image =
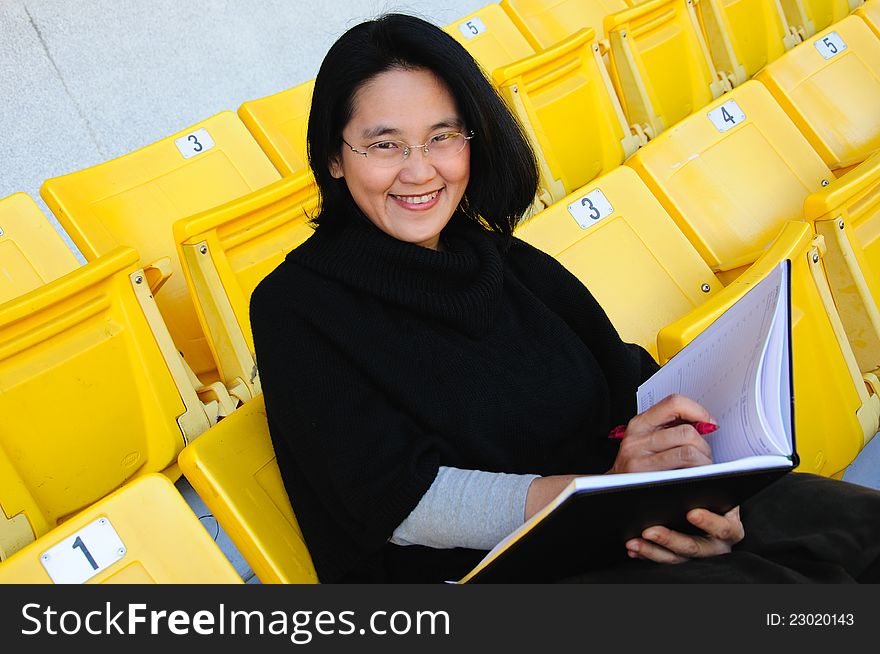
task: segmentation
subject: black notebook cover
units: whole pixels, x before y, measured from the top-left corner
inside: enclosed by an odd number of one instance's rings
[[[687,512],[696,508],[705,508],[722,515],[794,468],[797,457],[790,467],[752,470],[639,485],[575,492],[527,533],[511,544],[484,568],[469,579],[466,583],[539,583],[550,582],[626,560],[625,541],[640,534],[647,527],[660,524],[685,533],[699,533],[686,519]]]

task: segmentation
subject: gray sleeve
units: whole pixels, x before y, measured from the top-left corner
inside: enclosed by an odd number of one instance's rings
[[[526,497],[530,484],[538,475],[525,475],[487,472],[454,468],[441,466],[433,483],[412,512],[395,530],[389,542],[399,545],[420,545],[443,549],[459,547],[486,550],[490,549],[511,532],[523,524]]]

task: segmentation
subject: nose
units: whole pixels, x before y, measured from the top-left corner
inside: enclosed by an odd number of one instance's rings
[[[436,172],[430,158],[425,152],[424,147],[413,147],[405,161],[399,173],[399,177],[402,182],[417,184],[429,181],[435,176]]]

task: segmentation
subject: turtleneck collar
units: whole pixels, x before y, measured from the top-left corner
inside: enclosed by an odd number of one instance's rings
[[[414,311],[472,335],[484,334],[491,325],[500,302],[503,284],[503,268],[502,241],[463,215],[455,214],[441,234],[442,250],[434,250],[398,240],[382,231],[365,218],[348,220],[339,226],[328,227],[320,226],[308,240],[289,254],[287,260],[304,266],[359,290]]]

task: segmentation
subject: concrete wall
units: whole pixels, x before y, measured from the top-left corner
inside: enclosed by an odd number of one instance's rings
[[[367,0],[0,0],[0,198],[22,190],[35,198],[72,249],[76,250],[40,199],[38,189],[43,180],[109,160],[155,141],[225,109],[235,110],[243,102],[282,90],[314,77],[326,50],[341,33],[356,23],[388,10],[412,13],[443,26],[487,4],[485,0],[409,0],[398,2]]]

